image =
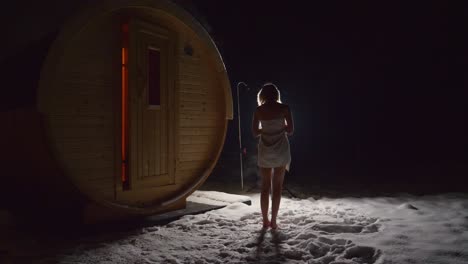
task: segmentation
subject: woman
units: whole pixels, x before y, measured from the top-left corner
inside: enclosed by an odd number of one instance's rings
[[[277,216],[280,204],[282,188],[285,170],[289,170],[291,160],[288,136],[291,136],[294,130],[294,126],[291,112],[288,105],[282,104],[280,98],[280,93],[276,86],[272,83],[265,83],[257,96],[258,106],[254,114],[252,128],[255,137],[259,137],[258,150],[258,163],[262,180],[261,203],[261,208],[263,219],[263,228],[271,227],[273,229],[277,229]],[[269,199],[270,189],[272,184],[272,207],[271,222],[268,218]]]

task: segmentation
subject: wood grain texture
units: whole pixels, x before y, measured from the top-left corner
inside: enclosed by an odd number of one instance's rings
[[[39,109],[46,115],[48,136],[52,142],[54,153],[67,175],[86,196],[104,205],[128,212],[154,212],[184,199],[209,175],[221,152],[227,128],[227,119],[233,112],[228,108],[232,105],[228,78],[218,52],[198,24],[186,24],[190,20],[184,13],[157,1],[130,0],[127,7],[122,1],[111,1],[71,23],[70,29],[76,29],[73,33],[62,32],[59,43],[51,52],[52,56],[44,68],[38,99]],[[131,103],[137,105],[136,111],[131,112],[130,121],[130,145],[142,149],[131,153],[130,173],[142,182],[133,186],[135,191],[123,191],[120,179],[120,128],[121,124],[120,93],[121,82],[120,69],[120,54],[121,45],[120,24],[123,17],[134,17],[166,30],[157,32],[159,36],[175,42],[146,40],[136,45],[155,45],[167,52],[167,72],[161,73],[170,77],[162,85],[168,89],[161,91],[163,100],[159,109],[150,109],[142,103],[146,101],[145,76],[137,77],[144,69],[138,68],[130,69],[130,73],[139,83],[130,98]],[[169,175],[170,181],[147,180],[150,175]],[[140,55],[131,51],[130,58],[138,58],[140,66],[144,64]],[[188,45],[194,49],[193,55],[186,54],[183,48]],[[152,28],[146,32],[152,34]]]
[[[114,109],[113,94],[119,82],[118,70],[119,32],[115,26],[114,18],[108,14],[97,19],[74,37],[72,42],[66,47],[64,54],[59,62],[59,72],[55,76],[54,83],[47,88],[48,95],[43,97],[45,102],[41,102],[42,109],[46,114],[49,136],[53,138],[55,143],[54,151],[66,173],[81,190],[90,190],[97,199],[114,200],[114,167],[116,146],[115,145],[114,117],[115,113]]]
[[[162,26],[150,24],[133,18],[130,22],[130,69],[129,83],[130,105],[130,139],[136,143],[130,144],[130,188],[124,196],[119,192],[117,200],[128,199],[130,191],[135,196],[139,196],[142,189],[175,184],[174,171],[169,169],[173,167],[174,158],[173,154],[174,144],[174,113],[169,110],[169,105],[174,105],[174,85],[176,77],[175,62],[175,52],[176,36],[174,32]],[[157,108],[149,106],[148,85],[150,76],[148,76],[148,52],[149,48],[158,50],[161,58],[160,65],[160,104]]]

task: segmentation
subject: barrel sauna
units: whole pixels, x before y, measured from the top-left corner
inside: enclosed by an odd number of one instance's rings
[[[87,222],[153,214],[183,208],[187,197],[201,185],[211,173],[222,150],[227,130],[227,125],[233,114],[230,84],[224,64],[216,46],[202,25],[186,11],[172,2],[163,0],[94,1],[74,13],[63,25],[53,39],[41,67],[37,87],[36,109],[32,111],[7,111],[4,119],[9,128],[6,145],[9,152],[8,172],[25,184],[31,178],[41,186],[41,192],[46,193],[51,204],[57,203]],[[34,187],[24,189],[17,195],[31,200]]]

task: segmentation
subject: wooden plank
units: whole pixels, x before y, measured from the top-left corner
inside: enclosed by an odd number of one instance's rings
[[[75,151],[76,150],[82,150],[83,152],[90,151],[99,151],[97,150],[103,151],[113,149],[113,143],[111,138],[107,137],[80,137],[78,136],[74,138],[55,138],[56,145]]]
[[[181,92],[193,94],[201,94],[208,95],[209,93],[206,85],[185,84],[184,84],[185,83],[178,83],[179,87],[179,92]]]
[[[100,168],[109,167],[114,165],[114,160],[104,159],[95,159],[83,157],[70,157],[64,153],[63,158],[67,163],[66,167],[73,170],[83,168]]]
[[[53,128],[54,132],[53,133],[60,137],[62,141],[66,139],[80,138],[83,139],[89,138],[90,139],[101,139],[105,140],[113,136],[114,131],[110,130],[100,129],[96,129],[96,127],[90,126],[82,126],[71,124],[66,126],[56,127]]]
[[[66,142],[60,142],[56,144],[56,148],[63,154],[70,154],[71,156],[80,154],[84,156],[87,155],[101,155],[99,153],[104,153],[104,155],[108,155],[110,153],[114,153],[115,151],[113,143],[110,139],[108,142],[105,142],[105,145],[101,143],[101,145],[97,146],[99,140],[93,141],[87,140],[82,142],[91,142],[89,147],[84,148],[80,141]]]
[[[93,151],[93,152],[106,151],[110,151],[108,150],[114,151],[114,147],[113,143],[112,138],[81,138],[76,137],[76,138],[55,138],[56,147],[65,150],[68,154],[68,152],[73,153],[78,152],[85,153]]]
[[[216,135],[219,133],[219,129],[217,128],[179,128],[179,135],[182,136],[211,136]]]
[[[222,122],[224,122],[225,119],[222,113],[213,112],[193,111],[194,112],[187,111],[183,111],[185,112],[181,113],[179,119],[198,120],[216,120]]]
[[[52,129],[56,127],[69,127],[71,128],[80,126],[83,127],[89,127],[94,126],[96,130],[97,129],[101,129],[107,131],[111,131],[110,128],[113,124],[114,119],[113,121],[109,118],[105,117],[106,118],[102,117],[86,118],[87,119],[79,118],[75,118],[71,117],[69,120],[63,119],[50,119],[49,125],[51,125]]]
[[[168,140],[167,136],[170,124],[172,124],[168,114],[168,105],[171,101],[172,97],[170,98],[168,89],[170,89],[167,84],[161,89],[161,110],[159,114],[158,122],[156,128],[158,130],[156,134],[157,140],[157,152],[156,154],[158,162],[156,170],[158,174],[167,174],[167,168],[168,157],[167,140]],[[170,71],[171,67],[169,64],[166,69],[169,79],[175,79],[176,77],[174,72]],[[169,179],[172,175],[168,176]]]
[[[159,151],[158,155],[160,160],[159,173],[168,173],[167,164],[169,162],[168,158],[169,154],[168,143],[169,137],[168,139],[169,127],[172,123],[173,124],[170,119],[169,113],[166,107],[162,110],[162,115],[161,115],[164,119],[164,121],[160,122],[159,126],[161,127],[160,135],[159,136]]]
[[[48,119],[53,126],[54,127],[71,125],[88,126],[95,126],[99,129],[99,126],[104,127],[112,127],[113,123],[113,116],[105,116],[101,114],[100,115],[78,116],[77,115],[73,116],[71,115],[67,117],[65,116],[52,116]]]
[[[74,80],[86,81],[85,77],[89,80],[95,80],[97,81],[89,84],[98,83],[106,83],[105,79],[109,80],[112,76],[112,72],[108,70],[110,68],[108,62],[109,61],[100,61],[93,58],[87,57],[89,58],[75,58],[73,68],[68,68],[62,72],[63,76],[63,83]],[[103,53],[97,56],[103,59]],[[80,56],[88,56],[85,54],[81,53]]]
[[[179,62],[184,64],[199,65],[201,60],[200,59],[199,57],[191,56],[189,56],[185,55],[185,52],[183,48],[180,50],[180,54],[177,58]]]
[[[103,160],[107,161],[112,160],[113,162],[113,158],[114,152],[112,151],[98,151],[100,152],[92,151],[83,151],[81,152],[68,152],[66,155],[67,159],[77,160],[82,159],[93,159],[97,161],[99,160]]]
[[[177,169],[180,170],[204,170],[206,167],[209,161],[183,161],[179,162],[178,161]]]
[[[72,116],[89,116],[94,115],[113,116],[116,114],[112,110],[112,103],[100,103],[92,104],[88,102],[84,101],[82,102],[70,102],[67,104],[55,104],[50,106],[54,108],[50,114],[56,116],[60,116],[65,114],[62,113],[67,113],[67,115]]]
[[[203,174],[206,170],[204,167],[200,169],[178,170],[176,174],[177,174],[177,178],[180,184],[184,184],[186,185],[191,182],[192,182],[202,176]]]
[[[222,103],[222,98],[220,101],[215,95],[211,94],[202,95],[200,94],[192,94],[180,93],[181,95],[180,102],[183,103],[189,102],[202,103],[216,105],[221,105]]]
[[[181,114],[178,116],[183,118],[186,117],[195,117],[202,116],[207,118],[205,119],[211,119],[221,117],[224,119],[224,112],[222,111],[205,111],[184,109],[180,109],[179,113]]]
[[[200,72],[180,72],[179,70],[178,76],[177,74],[178,79],[183,79],[187,78],[190,79],[192,78],[197,79],[201,79],[205,80],[205,75],[201,75]]]
[[[116,73],[108,72],[100,72],[99,69],[94,68],[94,72],[90,73],[89,71],[93,71],[93,67],[84,64],[79,67],[87,68],[86,71],[66,72],[63,80],[58,84],[57,88],[61,90],[61,92],[67,93],[74,92],[78,94],[93,93],[99,93],[103,91],[110,90],[115,87],[116,84],[114,78],[116,77]],[[97,67],[99,68],[112,68],[105,64],[103,65]],[[74,91],[73,88],[80,88],[84,88],[84,90],[78,90]],[[88,88],[100,88],[94,90]]]
[[[191,93],[180,92],[180,101],[183,102],[204,102],[214,104],[219,104],[219,98],[212,94],[203,95],[199,94],[195,94]]]
[[[111,90],[115,88],[115,84],[108,82],[103,81],[99,82],[95,81],[79,80],[68,80],[60,86],[61,93],[65,95],[70,94],[77,97],[73,98],[74,99],[81,97],[87,97],[86,99],[92,100],[97,98],[89,97],[91,95],[100,96],[104,96],[103,92]],[[96,89],[83,89],[83,88],[92,87]],[[55,101],[54,103],[60,103],[64,101]],[[83,78],[85,77],[81,76]],[[87,77],[90,78],[92,77]]]
[[[179,88],[180,91],[183,92],[192,94],[207,95],[210,93],[205,89],[189,89]]]
[[[210,82],[209,81],[207,77],[202,75],[198,75],[187,73],[179,73],[177,80],[178,83],[196,84],[201,85],[206,85]]]
[[[215,112],[216,111],[222,111],[222,108],[217,105],[205,103],[203,102],[180,102],[180,104],[179,106],[182,111],[186,110],[201,111]]]
[[[202,64],[202,60],[198,57],[184,56],[180,56],[179,55],[178,60],[179,58],[178,63],[182,65],[195,66],[200,66],[198,65]]]
[[[220,122],[224,122],[225,119],[223,118],[224,116],[219,113],[211,112],[197,112],[189,114],[185,113],[179,115],[179,119],[198,120],[216,120]]]
[[[75,103],[81,101],[86,101],[86,103],[105,104],[110,105],[113,103],[109,100],[102,100],[115,88],[115,84],[105,84],[97,83],[96,81],[91,84],[86,84],[78,83],[76,80],[73,84],[63,85],[60,86],[60,93],[64,96],[73,96],[67,100],[56,100],[50,103],[56,105],[66,104],[71,103]]]
[[[120,203],[143,208],[156,204],[169,198],[177,194],[180,190],[181,186],[176,184],[171,184],[173,185],[157,186],[149,188],[132,191],[118,191],[117,193],[118,200]]]
[[[204,80],[197,78],[190,77],[192,78],[182,77],[184,78],[179,78],[178,83],[181,85],[186,85],[191,86],[189,85],[196,86],[200,86],[202,87],[207,85],[207,82]]]
[[[180,148],[180,153],[205,153],[211,151],[212,147],[206,144],[195,144],[191,145],[181,145]]]
[[[217,141],[216,140],[213,136],[211,136],[199,135],[201,136],[196,135],[198,136],[181,136],[180,139],[180,143],[181,145],[188,144],[210,144]]]
[[[133,179],[135,183],[138,178],[138,180],[142,178],[154,174],[151,170],[153,167],[153,161],[151,156],[154,145],[153,146],[154,141],[154,137],[153,133],[154,131],[150,121],[151,120],[150,115],[146,110],[146,109],[142,109],[142,122],[141,126],[142,140],[143,144],[141,145],[142,149],[141,148],[142,153],[143,169],[142,167],[143,173],[139,174],[137,179]],[[146,95],[143,100],[143,102],[147,100]],[[141,106],[143,108],[145,103],[142,103]],[[130,135],[133,136],[135,135]]]
[[[93,156],[100,157],[105,156],[114,155],[114,148],[109,143],[109,146],[104,148],[93,148],[95,149],[87,148],[84,152],[82,147],[80,148],[76,147],[72,147],[61,145],[57,147],[63,152],[66,151],[67,155],[71,157],[78,155],[85,156]]]
[[[110,110],[109,112],[105,112],[103,113],[99,112],[90,114],[72,114],[68,113],[64,114],[58,113],[54,113],[49,115],[48,119],[55,121],[70,121],[82,119],[94,119],[107,120],[112,117],[114,116]]]
[[[214,157],[212,157],[213,153],[211,152],[205,151],[207,152],[200,152],[184,153],[180,153],[179,156],[179,160],[180,162],[193,161],[205,161],[210,160]]]
[[[178,176],[184,178],[196,177],[202,174],[205,170],[205,168],[201,168],[196,169],[183,169],[185,170],[179,169],[176,172],[177,177]]]
[[[175,166],[176,158],[178,146],[178,135],[179,131],[178,118],[179,112],[178,107],[174,107],[179,104],[179,95],[175,93],[179,91],[179,85],[177,81],[179,74],[179,72],[176,54],[177,54],[177,48],[183,46],[177,43],[182,39],[178,35],[178,33],[174,33],[173,38],[170,40],[174,42],[172,42],[169,49],[170,53],[175,55],[169,62],[169,73],[171,77],[172,76],[170,84],[174,84],[169,87],[168,92],[168,109],[167,107],[168,122],[167,127],[168,125],[167,134],[163,137],[167,139],[167,141],[165,141],[167,152],[166,162],[167,166],[166,170],[176,183]]]
[[[78,135],[74,136],[69,136],[61,137],[61,134],[57,135],[54,140],[56,146],[70,151],[71,152],[82,151],[80,152],[87,153],[92,151],[97,152],[114,151],[114,144],[112,135],[110,136],[102,135],[104,136],[98,136],[96,135],[92,137],[87,137]]]
[[[113,178],[114,171],[114,167],[112,166],[107,166],[109,167],[91,168],[78,168],[74,170],[74,174],[79,175],[80,175],[81,178],[85,179],[100,178],[109,177],[111,174]]]
[[[191,118],[189,119],[185,118],[181,118],[180,121],[180,127],[218,127],[223,124],[222,121],[223,120],[215,119],[205,119]]]
[[[167,128],[164,121],[166,118],[162,116],[163,109],[161,109],[161,111],[157,113],[155,119],[153,120],[154,124],[153,126],[154,132],[155,147],[154,147],[152,156],[155,161],[154,172],[155,175],[160,175],[161,173],[161,164],[165,162],[162,159],[161,153],[162,151],[161,146],[162,146],[161,142],[162,130],[168,129]]]
[[[108,169],[108,166],[104,166],[100,168],[71,168],[74,170],[69,173],[68,172],[69,177],[73,180],[73,182],[79,186],[88,187],[86,186],[91,185],[93,184],[88,184],[95,179],[98,181],[102,181],[105,180],[110,182],[114,185],[114,174],[113,169],[111,171],[110,169],[108,173],[96,173],[99,171],[104,171]],[[111,188],[112,192],[114,190],[114,186]],[[89,172],[85,171],[87,170],[91,171]]]
[[[109,111],[109,107],[104,105],[93,105],[75,104],[71,104],[67,106],[58,106],[54,109],[58,112],[56,113],[62,112],[66,112],[70,114],[70,116],[76,116],[73,118],[79,118],[79,116],[90,116],[94,114],[99,113],[99,116],[105,118],[113,118],[115,113],[111,111]]]
[[[189,74],[198,75],[198,76],[202,75],[202,70],[200,66],[200,65],[195,64],[183,63],[179,63],[179,72],[183,74]]]

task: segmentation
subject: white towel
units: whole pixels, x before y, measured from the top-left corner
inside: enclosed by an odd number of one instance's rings
[[[286,131],[285,130],[286,126],[284,118],[277,118],[279,119],[267,120],[260,120],[262,131],[259,141],[258,146],[258,166],[262,168],[272,168],[286,166],[286,170],[290,171],[289,170],[291,159],[290,151],[290,147]]]

